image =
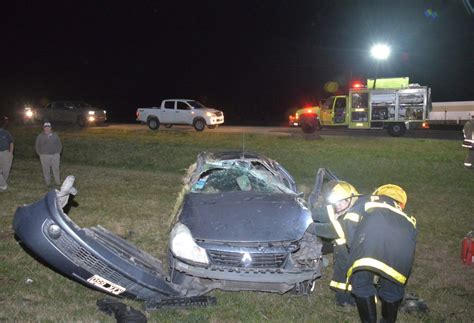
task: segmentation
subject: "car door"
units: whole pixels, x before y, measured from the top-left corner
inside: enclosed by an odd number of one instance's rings
[[[334,124],[344,124],[346,120],[346,97],[337,97],[335,102],[334,109],[334,116],[333,118]]]
[[[321,114],[320,119],[323,125],[331,125],[333,120],[333,105],[335,98],[336,97],[331,97],[326,100],[321,108]]]
[[[78,117],[82,117],[84,116],[80,115],[80,111],[77,106],[78,105],[74,102],[65,102],[64,107],[61,111],[60,120],[58,121],[68,122],[73,123],[77,121]]]
[[[176,101],[174,100],[166,100],[168,101],[164,101],[162,106],[160,110],[160,114],[159,118],[161,123],[164,124],[174,124],[175,122],[175,113],[176,115],[175,109],[175,105]]]
[[[65,102],[61,101],[57,101],[59,102],[53,102],[51,105],[51,110],[46,114],[45,119],[45,120],[53,122],[56,122],[61,121],[61,117],[65,108]]]
[[[192,112],[192,108],[189,104],[184,101],[177,101],[176,104],[176,116],[175,123],[180,124],[191,124],[193,119]]]

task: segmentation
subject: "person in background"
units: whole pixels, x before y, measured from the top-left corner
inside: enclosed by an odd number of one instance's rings
[[[473,162],[474,164],[474,115],[471,115],[471,120],[468,120],[465,124],[463,128],[464,141],[463,142],[462,147],[468,148],[469,149],[468,154],[464,162],[464,166],[469,169],[474,169]]]
[[[9,176],[13,158],[14,141],[12,135],[8,131],[4,129],[8,121],[7,117],[0,118],[0,192],[6,191],[8,187],[7,182]]]
[[[47,186],[51,186],[51,171],[52,169],[55,184],[59,186],[61,182],[60,181],[60,173],[59,169],[60,163],[60,154],[62,150],[62,144],[57,134],[52,131],[51,123],[45,122],[43,125],[43,132],[37,136],[35,145],[36,151],[40,158],[44,179]]]

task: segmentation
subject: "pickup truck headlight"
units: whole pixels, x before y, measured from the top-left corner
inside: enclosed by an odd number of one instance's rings
[[[91,115],[95,115],[95,111],[88,111],[88,114]]]
[[[180,223],[177,223],[171,232],[170,237],[170,248],[174,255],[177,257],[195,262],[204,264],[208,264],[209,260],[205,249],[197,245],[194,240],[188,228],[184,225]]]

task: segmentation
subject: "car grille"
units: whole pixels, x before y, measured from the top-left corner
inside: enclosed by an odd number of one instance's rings
[[[220,111],[219,112],[215,112],[216,117],[220,117],[224,114]]]
[[[212,250],[208,250],[208,254],[211,260],[211,263],[215,265],[226,266],[238,267],[253,268],[277,268],[282,267],[287,257],[287,253],[249,253],[250,259],[243,253],[229,252]]]
[[[108,280],[125,288],[133,294],[137,294],[140,299],[152,299],[156,297],[156,293],[148,288],[142,286],[124,276],[120,273],[113,269],[107,264],[84,248],[75,240],[64,232],[57,240],[50,240],[60,251],[76,265],[84,269],[94,275],[98,275]],[[45,226],[46,229],[54,221],[49,220]],[[82,277],[84,280],[90,277]],[[48,232],[44,232],[46,237]],[[72,271],[70,274],[75,275]]]

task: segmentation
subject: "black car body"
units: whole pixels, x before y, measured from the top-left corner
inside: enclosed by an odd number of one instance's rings
[[[149,301],[156,301],[202,295],[213,289],[266,291],[283,293],[292,290],[297,293],[308,293],[313,281],[321,276],[321,243],[312,235],[305,232],[312,220],[310,212],[297,190],[293,179],[285,169],[276,162],[254,153],[225,152],[221,153],[200,153],[197,162],[190,167],[185,183],[185,194],[170,235],[169,272],[163,269],[162,262],[100,226],[85,228],[78,227],[63,211],[64,194],[57,190],[50,191],[41,201],[18,208],[14,218],[13,228],[17,237],[27,249],[55,270],[80,283],[113,295],[122,295]]]
[[[107,119],[107,113],[105,110],[96,108],[83,101],[55,101],[50,103],[43,108],[34,108],[30,106],[25,107],[24,109],[22,118],[24,123],[36,121],[45,122],[45,121],[57,123],[71,123],[79,125],[81,127],[92,125],[103,124]]]

